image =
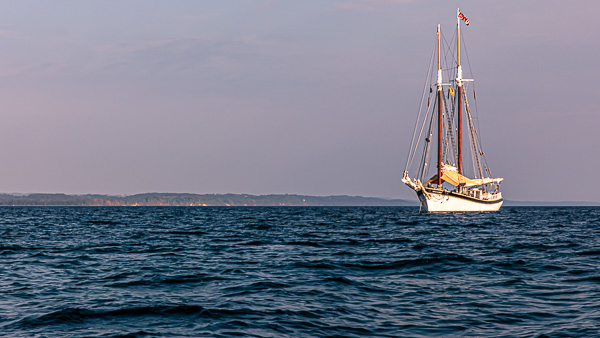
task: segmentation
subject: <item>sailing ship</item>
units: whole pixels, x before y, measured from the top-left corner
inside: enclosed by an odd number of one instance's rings
[[[473,101],[476,109],[476,99],[473,79],[464,79],[461,63],[461,21],[469,26],[469,20],[457,9],[456,53],[442,51],[442,46],[440,25],[437,26],[437,69],[435,75],[432,70],[436,53],[432,53],[427,82],[423,94],[402,182],[415,192],[422,208],[427,212],[485,212],[498,211],[503,203],[502,195],[498,188],[503,178],[493,178],[482,149],[479,135],[475,127],[476,117],[476,110],[472,112],[468,101]],[[444,72],[454,78],[450,83],[443,83]],[[463,157],[470,158],[472,166],[463,165]],[[463,148],[463,133],[466,133],[468,147]],[[437,156],[430,156],[437,149]],[[436,147],[432,150],[432,143],[437,143]],[[468,89],[472,85],[472,96]],[[425,94],[429,86],[429,95]],[[455,45],[453,40],[449,45]],[[426,105],[424,99],[428,96]]]

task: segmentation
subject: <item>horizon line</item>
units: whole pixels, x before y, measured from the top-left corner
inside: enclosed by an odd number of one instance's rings
[[[294,193],[272,193],[264,194],[242,193],[205,193],[183,192],[158,192],[146,192],[127,194],[88,193],[74,194],[76,193],[44,192],[23,193],[15,192],[8,193],[4,192],[0,192],[0,195],[20,197],[25,197],[33,195],[54,195],[77,196],[88,196],[93,195],[111,197],[127,197],[146,194],[158,194],[181,195],[213,195],[217,196],[222,195],[253,196],[257,197],[266,196],[292,196],[313,197],[317,197],[321,198],[326,197],[346,197],[367,198],[387,200],[414,201],[410,198],[370,196],[343,194],[315,195]],[[504,203],[515,203],[520,204],[524,203],[547,204],[551,204],[554,206],[560,206],[560,203],[568,203],[569,205],[580,204],[598,204],[600,207],[600,201],[582,201],[562,200],[558,201],[530,200],[516,200],[504,199]],[[418,201],[413,202],[418,203]]]

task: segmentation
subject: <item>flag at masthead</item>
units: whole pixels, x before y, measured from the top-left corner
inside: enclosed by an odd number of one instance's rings
[[[463,20],[466,24],[468,27],[469,25],[469,21],[467,17],[463,15],[460,11],[460,9],[458,9],[458,18]]]

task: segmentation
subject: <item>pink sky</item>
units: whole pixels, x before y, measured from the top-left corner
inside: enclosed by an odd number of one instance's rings
[[[596,26],[600,3],[593,1],[401,1],[141,1],[26,1],[0,1],[0,99],[1,105],[0,192],[40,192],[130,194],[141,192],[340,194],[402,198],[411,198],[409,190],[400,182],[438,22],[449,39],[454,28],[456,8],[460,7],[472,24],[463,31],[476,83],[482,140],[490,167],[496,175],[504,177],[503,194],[509,200],[572,201],[600,201],[593,178],[597,174],[600,116],[595,100],[598,96],[600,33]]]

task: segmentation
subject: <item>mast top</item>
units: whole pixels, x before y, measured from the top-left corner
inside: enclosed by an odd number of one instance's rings
[[[438,50],[437,61],[438,66],[437,69],[437,80],[436,85],[437,83],[438,90],[441,90],[442,84],[442,80],[441,59],[441,44],[440,39],[441,31],[440,24],[438,24],[437,29],[437,52]]]
[[[459,87],[462,86],[463,79],[462,78],[462,68],[460,62],[460,22],[461,20],[465,21],[465,22],[467,26],[469,25],[469,21],[467,17],[462,14],[459,8],[457,8],[457,65],[456,82]]]

